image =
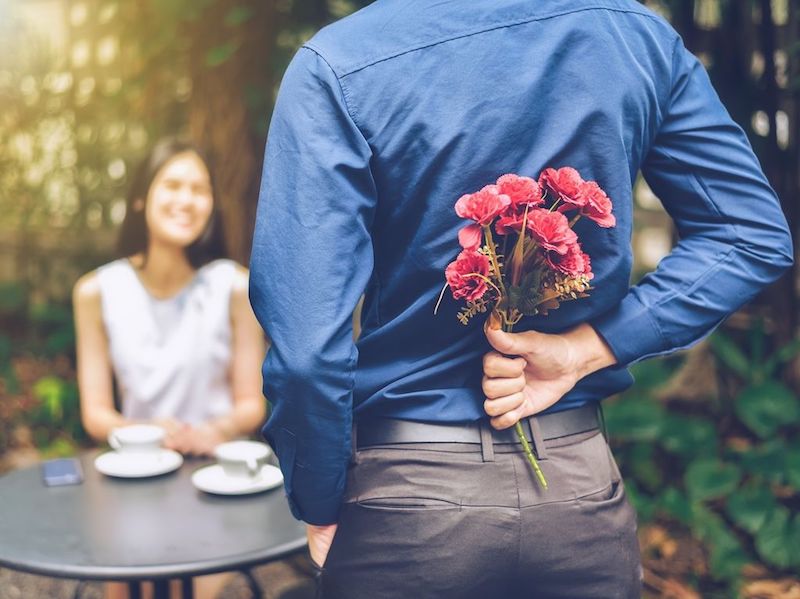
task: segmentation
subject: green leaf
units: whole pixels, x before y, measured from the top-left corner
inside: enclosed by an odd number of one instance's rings
[[[709,548],[709,564],[712,575],[715,579],[729,580],[741,576],[742,567],[749,561],[747,554],[736,536],[728,527],[725,522],[719,515],[700,504],[695,504],[692,511],[692,529],[698,538],[704,542]]]
[[[693,501],[701,501],[712,499],[724,496],[736,489],[742,476],[740,468],[732,464],[727,464],[717,459],[709,458],[701,458],[691,463],[688,467],[684,476],[684,480],[688,494]]]
[[[718,437],[714,423],[706,419],[673,415],[668,415],[663,422],[659,439],[664,448],[685,458],[690,458],[696,455],[713,455],[718,445]]]
[[[508,300],[508,304],[509,308],[517,308],[520,304],[522,296],[522,290],[519,286],[509,285],[507,288]]]
[[[788,448],[784,442],[780,439],[775,439],[748,450],[739,452],[739,461],[745,469],[752,474],[763,477],[771,482],[782,482],[786,472],[786,457]]]
[[[793,565],[800,564],[800,554],[797,550],[800,545],[800,514],[790,520],[790,513],[788,509],[782,506],[771,512],[765,523],[759,530],[755,536],[755,547],[761,557],[772,565],[782,568],[787,568]]]
[[[604,405],[605,418],[610,435],[621,440],[644,441],[653,441],[658,438],[664,416],[664,408],[652,400],[631,395],[629,395],[617,401]]]
[[[208,50],[205,61],[207,66],[214,67],[221,65],[231,58],[238,48],[239,46],[238,42],[229,41]]]
[[[640,490],[634,479],[630,479],[625,481],[625,493],[628,500],[635,510],[640,522],[647,522],[652,520],[656,504],[652,497]]]
[[[538,269],[533,269],[522,278],[521,287],[526,294],[539,294],[539,289],[541,277],[541,271]]]
[[[800,447],[795,447],[785,454],[785,471],[788,484],[800,493]]]
[[[669,367],[666,359],[658,359],[635,363],[632,367],[631,372],[635,379],[636,383],[636,388],[640,390],[647,390],[659,387],[665,383],[672,375],[673,369]]]
[[[731,339],[721,332],[717,331],[709,338],[709,342],[715,354],[723,364],[746,380],[750,380],[751,376],[751,369],[749,361],[737,346]]]
[[[751,363],[755,365],[762,366],[762,363],[764,355],[764,346],[765,338],[763,318],[759,317],[753,321],[750,331],[750,347]]]
[[[227,14],[224,20],[226,25],[233,27],[241,25],[251,19],[255,12],[250,8],[246,6],[235,6]]]
[[[692,515],[692,507],[687,496],[675,487],[670,486],[660,496],[658,502],[659,509],[668,515],[685,524],[690,524]]]
[[[768,487],[764,486],[751,486],[740,490],[727,499],[727,512],[733,521],[744,530],[752,534],[756,533],[764,524],[770,513],[779,506]]]
[[[740,419],[754,432],[762,438],[770,437],[782,426],[800,421],[800,402],[787,387],[776,381],[768,381],[761,384],[750,386],[743,390],[736,399],[735,410]]]
[[[62,397],[64,393],[64,383],[59,377],[53,376],[45,376],[38,380],[33,387],[33,391],[36,397],[41,401],[44,408],[49,417],[54,420],[59,420],[62,415]]]
[[[779,349],[765,362],[764,369],[766,376],[773,376],[777,367],[793,359],[800,351],[800,338],[788,343]]]
[[[647,489],[653,491],[660,489],[663,485],[663,471],[656,462],[654,456],[654,445],[650,443],[639,443],[633,445],[629,453],[626,461],[627,467],[635,479]]]

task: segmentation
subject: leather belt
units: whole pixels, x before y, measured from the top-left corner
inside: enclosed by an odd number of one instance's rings
[[[465,423],[432,423],[386,418],[362,418],[357,421],[356,444],[358,448],[380,445],[411,443],[481,443],[481,421],[491,430],[493,443],[519,443],[514,427],[499,431],[489,426],[488,420]],[[593,402],[582,407],[553,413],[541,414],[532,418],[537,421],[544,440],[554,439],[600,428],[598,413],[598,404]],[[523,422],[523,429],[528,439],[533,439],[528,417]]]

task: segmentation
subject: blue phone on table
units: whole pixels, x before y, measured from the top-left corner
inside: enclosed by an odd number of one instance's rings
[[[73,485],[80,484],[83,480],[83,474],[80,462],[77,458],[59,458],[46,461],[42,463],[42,473],[43,481],[46,486],[54,486]]]

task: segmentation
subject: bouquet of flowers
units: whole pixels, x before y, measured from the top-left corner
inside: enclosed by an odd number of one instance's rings
[[[449,285],[454,299],[467,302],[457,316],[463,325],[478,314],[490,312],[486,325],[509,332],[524,316],[545,315],[562,302],[588,296],[589,282],[593,277],[590,258],[582,249],[573,226],[583,216],[606,228],[616,226],[611,200],[595,181],[584,181],[575,168],[546,168],[537,179],[507,173],[477,192],[461,196],[454,206],[457,216],[474,221],[459,231],[458,238],[463,251],[445,269],[446,282],[436,306],[437,311],[445,290]],[[515,427],[526,456],[543,487],[548,486],[519,422]]]

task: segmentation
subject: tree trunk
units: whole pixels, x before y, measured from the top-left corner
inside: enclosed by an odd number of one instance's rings
[[[193,83],[188,120],[190,135],[208,152],[214,170],[216,199],[223,213],[225,236],[230,256],[241,263],[248,264],[263,156],[264,137],[255,132],[257,119],[267,115],[254,114],[248,103],[248,90],[253,90],[255,95],[272,99],[271,52],[274,46],[275,26],[274,0],[248,3],[251,13],[245,21],[235,25],[226,23],[226,19],[240,4],[233,0],[219,0],[207,8],[207,13],[193,25],[189,70]],[[218,64],[212,49],[227,46],[236,48],[230,56]]]

